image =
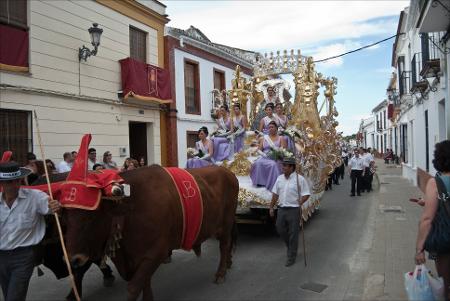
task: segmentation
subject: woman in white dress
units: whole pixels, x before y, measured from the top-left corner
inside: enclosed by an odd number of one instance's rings
[[[232,149],[230,141],[227,137],[231,134],[231,119],[229,115],[229,111],[228,106],[225,104],[220,107],[219,112],[219,117],[216,121],[217,125],[218,125],[218,129],[213,138],[212,138],[214,149],[213,157],[215,161],[222,161],[229,158],[232,151]]]
[[[283,131],[287,128],[288,122],[288,118],[284,113],[283,104],[278,102],[275,106],[275,111],[274,115],[278,121],[279,131],[280,135],[282,131]],[[283,136],[283,139],[285,139],[287,147],[288,150],[293,151],[294,149],[294,144],[292,140],[289,136]]]
[[[187,163],[186,168],[199,168],[208,166],[213,164],[213,157],[212,159],[213,151],[213,145],[212,141],[208,137],[208,129],[203,126],[198,130],[198,136],[200,140],[196,142],[196,148],[198,155],[193,158],[188,159]]]
[[[274,105],[273,103],[267,103],[265,107],[265,110],[266,116],[260,120],[259,128],[259,132],[265,134],[265,135],[269,134],[269,123],[273,121],[274,122],[278,125],[278,119],[273,115]]]
[[[231,127],[232,127],[231,131],[233,132],[232,137],[234,141],[234,152],[238,152],[241,151],[244,145],[245,131],[248,125],[247,117],[241,113],[240,103],[236,103],[233,107],[234,112],[234,116],[232,119]]]

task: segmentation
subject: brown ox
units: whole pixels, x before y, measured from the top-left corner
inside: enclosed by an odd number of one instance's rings
[[[180,249],[183,226],[183,214],[177,190],[171,178],[162,167],[155,165],[126,172],[121,174],[126,183],[131,184],[131,196],[119,204],[109,201],[103,201],[97,210],[93,211],[74,209],[64,210],[67,226],[66,236],[68,252],[74,266],[83,265],[88,259],[97,260],[103,256],[107,242],[116,228],[115,221],[120,220],[117,216],[123,216],[122,237],[120,241],[120,247],[112,259],[120,274],[128,282],[128,300],[136,300],[142,291],[144,300],[152,300],[151,281],[152,275],[162,262],[166,260],[172,249]],[[216,237],[220,242],[220,262],[215,277],[216,283],[224,280],[227,268],[231,267],[231,255],[236,233],[235,214],[238,195],[238,182],[234,174],[224,168],[215,166],[204,168],[188,170],[195,178],[201,191],[203,202],[203,219],[200,231],[193,248],[199,256],[201,243],[211,237]]]

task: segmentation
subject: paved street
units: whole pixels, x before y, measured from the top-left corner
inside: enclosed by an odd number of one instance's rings
[[[203,253],[201,258],[196,258],[194,254],[180,251],[175,252],[172,263],[161,266],[153,278],[153,287],[155,298],[159,300],[245,300],[256,299],[279,300],[374,300],[393,300],[406,299],[403,287],[403,273],[413,268],[414,242],[421,208],[407,201],[409,197],[417,195],[418,190],[401,177],[401,168],[392,167],[386,168],[382,162],[378,160],[380,184],[378,191],[355,198],[349,197],[349,181],[348,176],[340,186],[333,186],[333,190],[325,193],[320,209],[306,225],[307,258],[308,266],[304,267],[302,253],[299,253],[297,264],[288,268],[284,267],[286,249],[275,233],[257,225],[241,225],[239,239],[233,265],[224,285],[214,285],[212,281],[218,261],[218,243],[212,240],[203,245]],[[112,288],[103,288],[101,274],[94,266],[87,274],[84,281],[84,300],[124,300],[126,295],[126,283],[122,280],[117,280]],[[29,300],[62,300],[69,290],[69,280],[57,281],[47,269],[42,277],[34,275],[30,285]],[[326,285],[326,289],[318,293],[300,287],[309,282]]]

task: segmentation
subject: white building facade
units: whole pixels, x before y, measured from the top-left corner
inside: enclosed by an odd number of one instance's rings
[[[374,118],[372,115],[371,117],[364,119],[361,121],[360,130],[359,132],[361,133],[362,137],[361,147],[374,149],[375,147],[375,136],[376,132]]]
[[[176,127],[177,147],[177,159],[179,167],[185,167],[187,160],[187,155],[186,151],[188,147],[195,147],[195,143],[198,139],[197,132],[200,127],[206,126],[211,134],[216,124],[212,116],[212,92],[214,88],[220,91],[231,89],[231,81],[234,77],[235,67],[240,64],[243,76],[249,78],[252,74],[252,67],[251,60],[253,52],[238,49],[213,43],[198,29],[192,26],[187,30],[166,27],[166,55],[171,61],[170,65],[172,76],[173,88],[172,97],[176,104],[177,118]]]
[[[393,123],[392,130],[394,135],[399,138],[398,142],[394,147],[394,152],[400,155],[403,164],[403,176],[417,184],[419,171],[423,171],[432,175],[436,172],[432,165],[434,145],[438,142],[449,138],[449,66],[449,58],[448,54],[450,18],[445,13],[445,9],[437,3],[438,9],[432,3],[436,1],[420,1],[412,0],[409,7],[401,13],[397,32],[398,36],[394,44],[392,64],[396,69],[396,73],[389,85],[388,90],[389,97],[394,105]]]
[[[394,142],[394,135],[393,130],[391,124],[391,120],[389,119],[388,102],[387,100],[383,100],[382,102],[375,107],[372,111],[373,118],[374,124],[374,134],[373,147],[381,156],[389,149],[393,148]]]
[[[78,1],[50,1],[6,0],[11,11],[0,13],[0,25],[3,30],[21,30],[29,46],[21,50],[27,51],[28,63],[18,67],[0,61],[0,129],[1,135],[0,152],[9,149],[15,152],[16,159],[23,162],[26,152],[34,152],[40,158],[35,121],[31,114],[34,110],[37,114],[46,157],[56,163],[61,160],[64,152],[77,150],[83,133],[92,133],[91,147],[97,148],[97,160],[101,161],[103,152],[110,151],[119,165],[127,156],[144,156],[148,163],[162,163],[160,117],[161,111],[158,103],[141,101],[131,99],[125,100],[121,97],[121,73],[119,60],[130,57],[164,68],[164,27],[168,20],[165,14],[165,6],[157,1],[140,1],[128,0],[116,1],[100,0]],[[103,31],[97,54],[79,61],[79,48],[85,45],[92,49],[88,29],[95,22]],[[22,19],[21,24],[2,17],[21,11]]]

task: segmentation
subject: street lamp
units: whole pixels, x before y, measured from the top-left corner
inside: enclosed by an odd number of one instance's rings
[[[94,56],[96,55],[98,50],[98,46],[100,45],[100,38],[102,34],[103,30],[104,29],[98,28],[98,23],[93,23],[93,27],[89,28],[88,31],[91,37],[91,43],[94,47],[93,51],[83,45],[83,47],[79,49],[79,61],[83,60],[86,61],[88,57],[92,55]]]

